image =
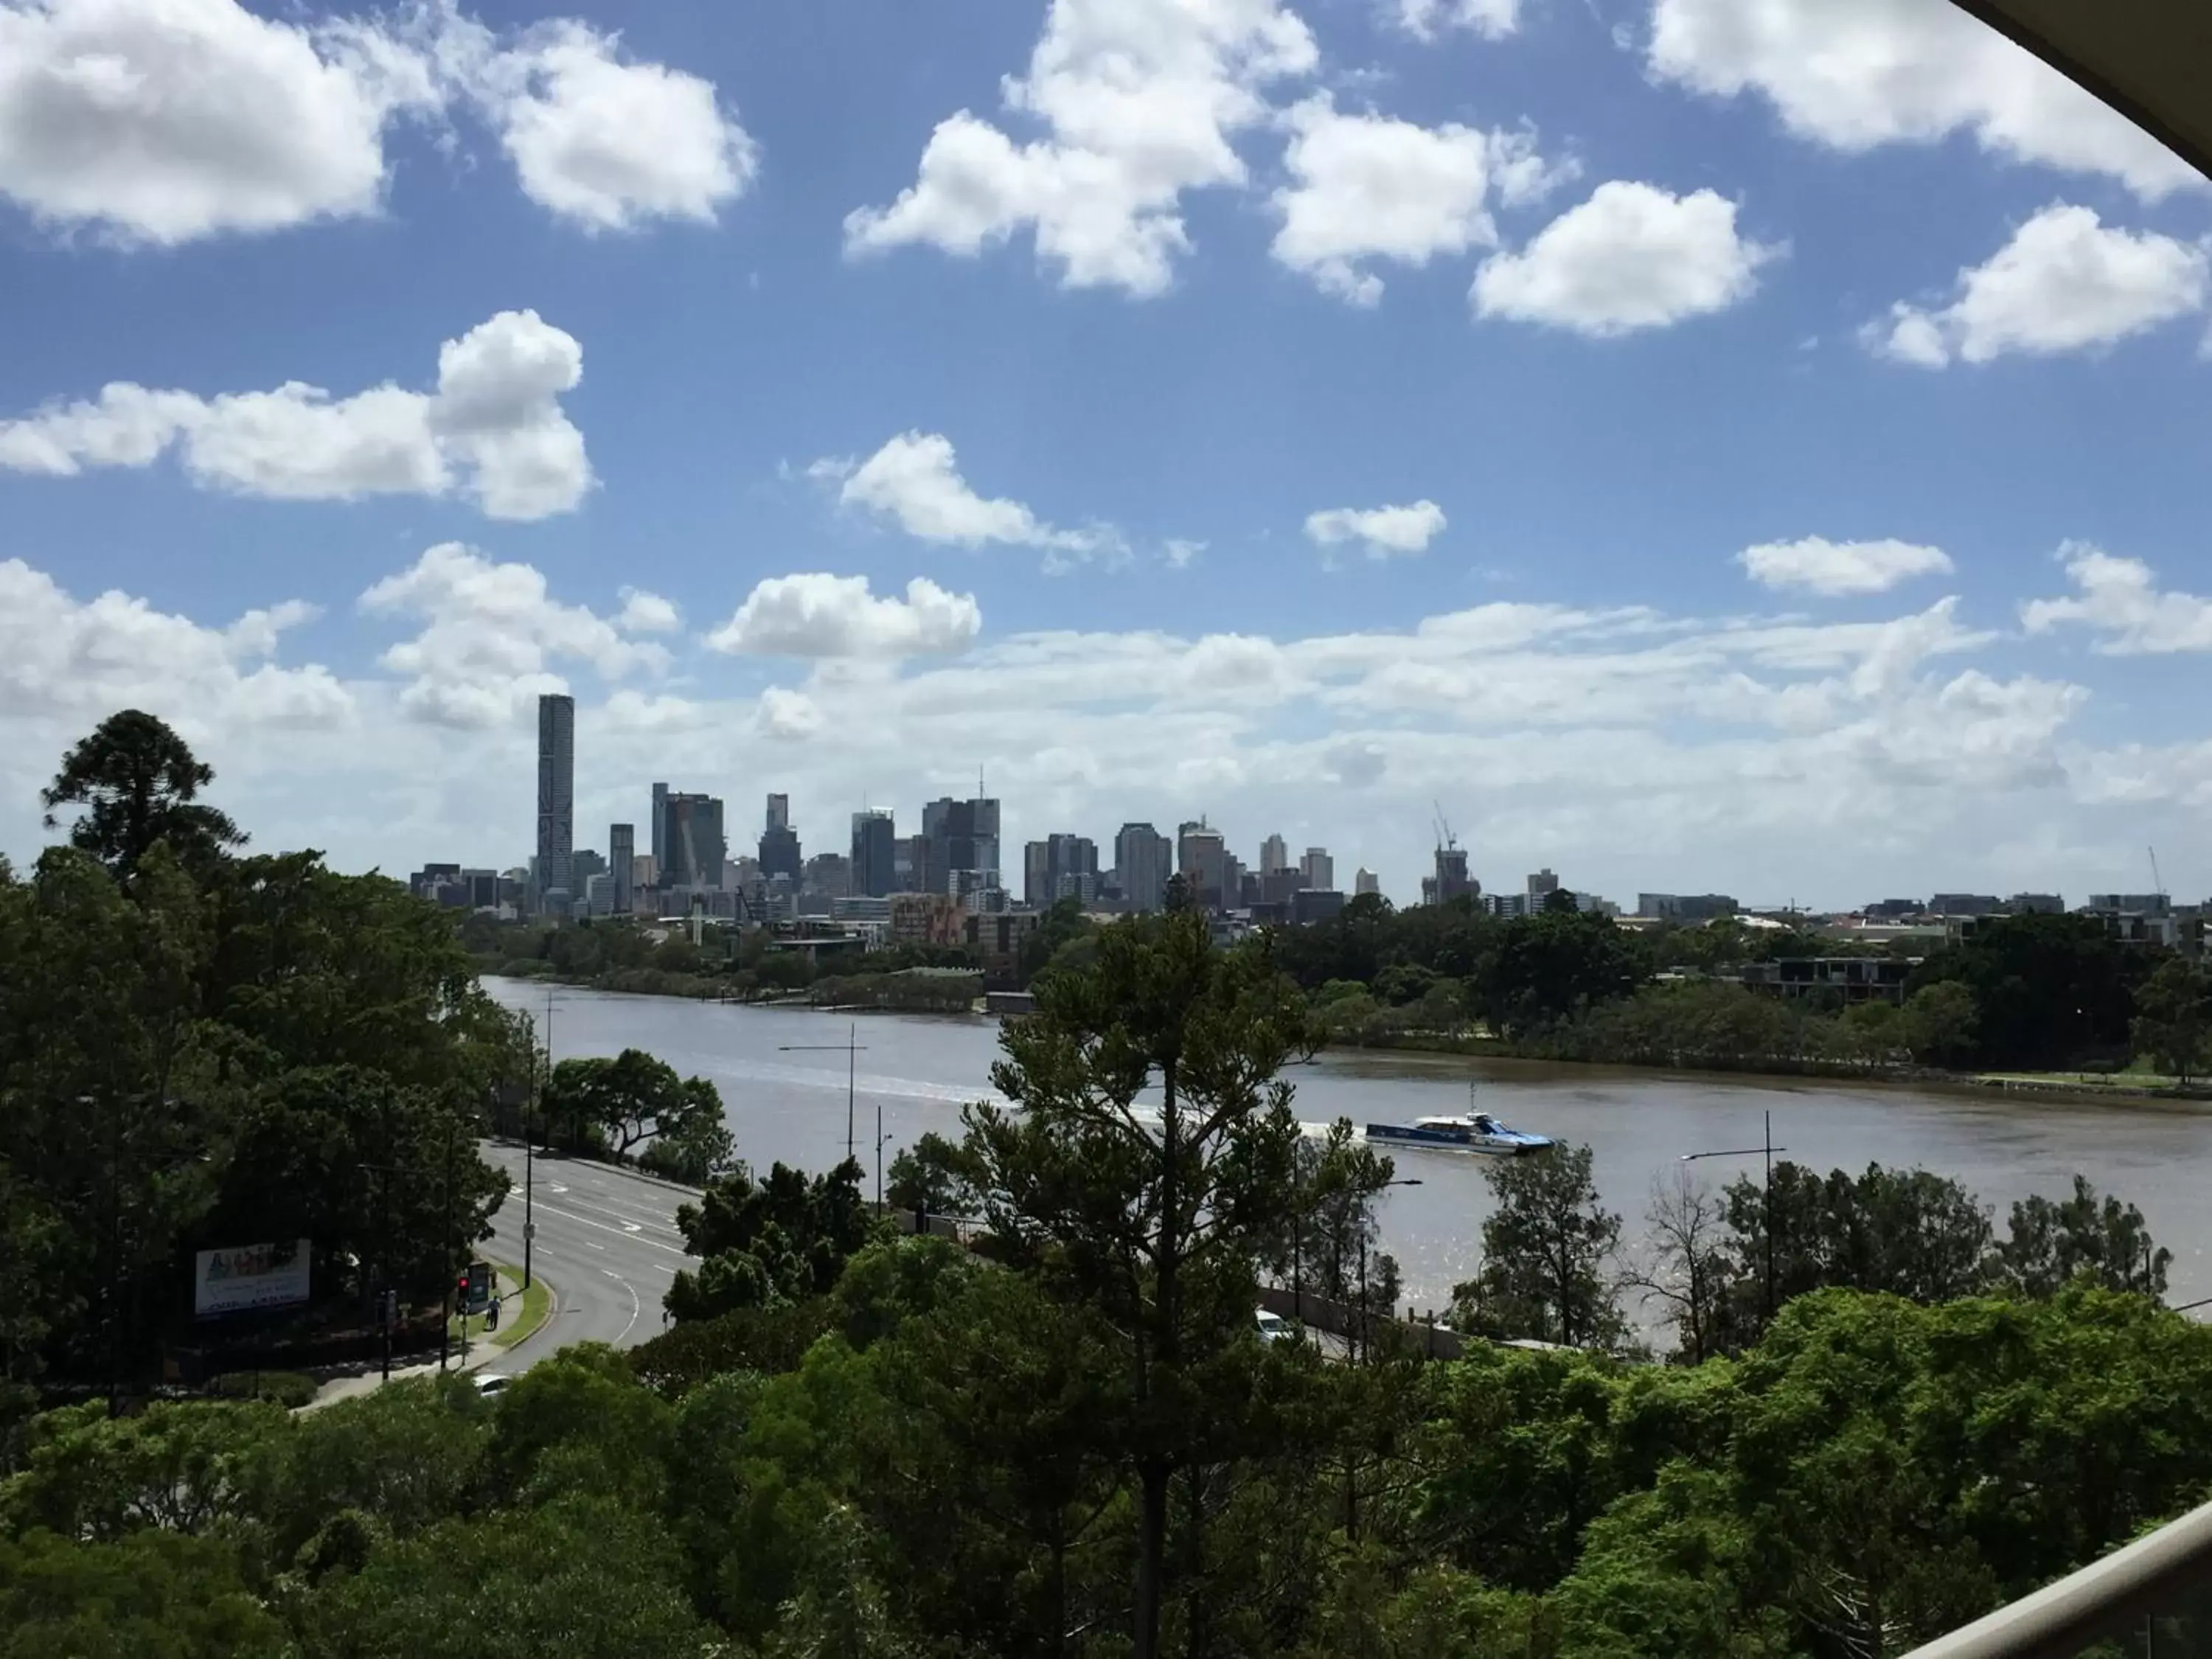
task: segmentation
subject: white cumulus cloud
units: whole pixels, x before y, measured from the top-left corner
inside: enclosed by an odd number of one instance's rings
[[[650,591],[625,586],[618,592],[623,605],[615,619],[616,626],[625,633],[670,633],[678,630],[681,620],[678,608],[672,601]]]
[[[2045,633],[2063,624],[2084,625],[2100,634],[2096,649],[2113,655],[2157,654],[2212,650],[2212,600],[2184,592],[2159,589],[2154,570],[2142,560],[2114,556],[2088,544],[2069,542],[2061,546],[2058,556],[2077,591],[2072,597],[2033,600],[2021,606],[2022,625],[2030,635]]]
[[[441,123],[457,105],[479,111],[511,159],[526,196],[586,229],[620,228],[661,216],[702,220],[743,191],[757,169],[757,148],[706,80],[677,69],[626,59],[616,37],[571,19],[544,21],[505,40],[442,0],[386,16],[305,22],[262,15],[232,0],[0,0],[0,193],[53,228],[88,227],[118,242],[171,246],[224,233],[254,233],[381,211],[392,175],[386,143],[395,124],[409,115]]]
[[[1493,254],[1479,267],[1471,295],[1476,314],[1543,324],[1597,337],[1612,337],[1724,310],[1755,292],[1759,268],[1782,255],[1781,247],[1750,240],[1738,232],[1736,204],[1708,189],[1678,197],[1650,184],[1615,180],[1600,185],[1589,199],[1553,221],[1520,252]]]
[[[713,82],[684,70],[625,58],[617,37],[573,19],[538,23],[504,46],[489,29],[447,11],[437,40],[441,65],[500,137],[526,197],[588,231],[623,230],[659,217],[712,222],[721,205],[739,197],[757,175],[760,148],[721,101]]]
[[[2102,225],[2094,210],[2056,203],[2034,215],[1984,264],[1960,271],[1955,298],[1934,310],[1900,302],[1863,331],[1863,340],[1876,353],[1921,367],[1940,368],[1954,360],[1978,364],[2008,354],[2051,355],[2106,345],[2204,308],[2212,268],[2204,247],[2154,233],[2133,233]]]
[[[248,611],[226,627],[210,628],[114,590],[80,601],[47,574],[15,558],[0,561],[0,726],[15,720],[97,720],[121,708],[143,707],[180,711],[200,730],[255,725],[321,727],[342,725],[355,714],[354,698],[328,670],[319,665],[288,669],[270,662],[284,633],[314,618],[314,608],[295,600]]]
[[[427,549],[412,566],[374,584],[360,597],[364,612],[415,619],[423,623],[420,633],[388,648],[380,665],[405,680],[398,702],[414,718],[456,727],[496,727],[516,720],[539,694],[570,689],[554,666],[562,660],[585,661],[608,680],[640,670],[664,671],[670,660],[665,647],[628,638],[619,627],[586,607],[555,601],[542,572],[523,562],[495,563],[475,549],[448,542]]]
[[[733,653],[822,659],[895,659],[915,655],[957,653],[974,641],[981,628],[981,611],[972,595],[954,594],[923,577],[908,581],[904,599],[872,595],[867,578],[803,572],[758,582],[728,622],[708,636],[708,642],[715,650]]]
[[[1946,0],[1653,0],[1648,64],[1654,76],[1716,96],[1763,94],[1793,134],[1853,154],[1892,143],[1931,143],[1964,131],[1986,150],[2010,160],[2113,177],[2147,199],[2201,185],[2203,179],[2163,146],[2066,77]]]
[[[0,469],[67,477],[96,466],[147,467],[175,446],[187,474],[200,485],[276,500],[349,500],[381,494],[441,495],[458,488],[494,519],[534,520],[574,508],[593,483],[582,436],[557,400],[580,380],[581,349],[574,337],[528,311],[501,313],[441,348],[437,389],[426,394],[386,384],[341,399],[305,382],[288,382],[272,390],[211,397],[112,382],[93,398],[53,404],[22,418],[0,422]]]
[[[859,208],[845,220],[846,249],[854,255],[921,243],[966,257],[1030,229],[1039,258],[1058,268],[1064,286],[1114,288],[1139,297],[1158,295],[1172,283],[1175,258],[1192,246],[1180,207],[1186,191],[1243,185],[1249,174],[1233,138],[1267,116],[1263,88],[1314,69],[1317,48],[1304,23],[1278,0],[1053,0],[1025,76],[1006,80],[1003,98],[1009,114],[1042,127],[1042,136],[1023,143],[965,109],[941,121],[925,147],[915,183],[888,206]]]
[[[1357,542],[1370,558],[1378,560],[1422,554],[1447,525],[1445,514],[1438,505],[1425,498],[1409,505],[1394,505],[1369,509],[1337,508],[1317,511],[1308,515],[1304,527],[1308,538],[1326,550]]]
[[[781,687],[769,687],[761,694],[755,708],[751,728],[755,736],[776,743],[802,742],[820,733],[824,722],[821,708],[805,693]]]
[[[894,436],[864,461],[828,457],[811,464],[807,476],[821,482],[837,482],[839,504],[884,514],[917,539],[975,547],[994,543],[1039,548],[1055,558],[1082,557],[1120,547],[1118,534],[1104,526],[1084,530],[1063,530],[1039,519],[1027,506],[1013,499],[981,496],[961,476],[953,444],[942,434],[911,431]]]
[[[1382,293],[1382,277],[1361,267],[1364,259],[1386,259],[1419,268],[1433,257],[1493,245],[1498,236],[1487,204],[1492,191],[1515,204],[1533,199],[1575,170],[1543,162],[1527,131],[1485,133],[1454,123],[1431,129],[1379,114],[1342,114],[1326,94],[1303,100],[1282,118],[1291,134],[1284,159],[1291,183],[1273,193],[1273,204],[1282,222],[1270,249],[1277,261],[1310,277],[1322,289],[1358,305],[1373,305]]]
[[[1950,573],[1955,568],[1950,556],[1939,548],[1890,539],[1838,543],[1812,536],[1789,543],[1763,544],[1744,549],[1736,557],[1750,579],[1774,590],[1800,589],[1830,597],[1881,592],[1917,576]]]
[[[263,232],[323,218],[361,216],[378,210],[387,178],[383,134],[396,113],[434,108],[439,100],[428,65],[419,55],[369,27],[334,26],[318,30],[258,15],[231,0],[5,0],[0,6],[0,191],[47,224],[94,227],[118,240],[167,246],[224,232]]]
[[[1389,11],[1401,29],[1419,39],[1430,40],[1446,28],[1466,29],[1488,40],[1501,40],[1515,33],[1520,25],[1523,0],[1393,0]]]

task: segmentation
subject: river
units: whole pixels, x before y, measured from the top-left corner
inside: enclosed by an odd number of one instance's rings
[[[1623,1243],[1634,1249],[1654,1186],[1687,1152],[1759,1146],[1768,1112],[1778,1150],[1810,1167],[1918,1166],[1959,1180],[1994,1208],[2001,1231],[2010,1202],[2035,1191],[2063,1197],[2075,1172],[2141,1207],[2157,1241],[2174,1251],[2167,1298],[2177,1304],[2212,1295],[2212,1213],[2204,1176],[2212,1162],[2212,1111],[2138,1101],[2087,1103],[1814,1081],[1753,1080],[1425,1055],[1331,1053],[1291,1072],[1298,1116],[1313,1126],[1345,1115],[1357,1124],[1465,1109],[1470,1078],[1479,1084],[1480,1105],[1516,1127],[1593,1146],[1595,1177],[1607,1206],[1624,1214]],[[868,1014],[850,1018],[793,1007],[752,1007],[556,988],[550,993],[555,1058],[610,1055],[633,1046],[718,1085],[740,1155],[759,1170],[777,1160],[813,1170],[831,1166],[846,1151],[848,1039],[859,1157],[871,1169],[878,1109],[889,1156],[927,1130],[957,1137],[962,1104],[988,1093],[999,1027],[992,1019]],[[1462,1152],[1392,1148],[1397,1176],[1421,1182],[1386,1193],[1379,1217],[1383,1246],[1399,1259],[1408,1303],[1441,1309],[1474,1267],[1489,1200],[1481,1158]],[[486,990],[502,1005],[527,1010],[545,1033],[548,988],[526,981],[485,978]],[[1705,1161],[1698,1167],[1717,1184],[1759,1168],[1752,1157]]]

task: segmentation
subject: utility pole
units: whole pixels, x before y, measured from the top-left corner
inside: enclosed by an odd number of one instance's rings
[[[445,1287],[441,1295],[443,1310],[441,1330],[440,1370],[442,1374],[447,1368],[451,1338],[453,1293],[450,1247],[453,1234],[453,1126],[450,1115],[447,1120],[445,1153],[444,1188],[444,1272]]]
[[[1753,1148],[1715,1150],[1681,1155],[1680,1161],[1686,1163],[1711,1158],[1748,1157],[1756,1153],[1763,1158],[1764,1178],[1762,1208],[1765,1240],[1765,1307],[1767,1323],[1771,1326],[1777,1310],[1777,1276],[1772,1179],[1772,1159],[1774,1153],[1789,1149],[1774,1146],[1771,1139],[1771,1115],[1770,1109],[1764,1114],[1765,1123],[1762,1146]]]
[[[866,1045],[857,1045],[857,1023],[853,1021],[848,1027],[848,1041],[846,1044],[798,1045],[778,1045],[778,1052],[845,1052],[848,1060],[848,1162],[856,1160],[856,1054],[866,1050]],[[881,1140],[880,1104],[878,1101],[878,1144],[877,1158],[880,1188]]]

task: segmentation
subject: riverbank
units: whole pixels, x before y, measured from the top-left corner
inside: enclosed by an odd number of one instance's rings
[[[1401,1033],[1386,1042],[1329,1045],[1320,1051],[1343,1063],[1367,1054],[1396,1066],[1433,1064],[1438,1071],[1455,1070],[1453,1060],[1479,1060],[1486,1074],[1553,1076],[1561,1072],[1583,1073],[1595,1080],[1712,1081],[1749,1089],[1838,1085],[1880,1092],[1936,1093],[1985,1099],[1994,1096],[2021,1096],[2057,1103],[2200,1109],[2212,1103],[2212,1088],[2196,1079],[2185,1086],[2173,1079],[2153,1079],[2141,1073],[1981,1073],[1899,1066],[1875,1070],[1814,1060],[1794,1063],[1769,1057],[1737,1063],[1658,1065],[1558,1054],[1504,1039],[1462,1034]]]
[[[826,975],[797,989],[738,988],[726,977],[647,969],[615,969],[588,975],[550,971],[539,959],[503,960],[477,957],[477,975],[626,995],[658,997],[752,1007],[807,1009],[820,1012],[874,1012],[908,1014],[975,1013],[983,995],[981,974],[912,968],[878,974]]]

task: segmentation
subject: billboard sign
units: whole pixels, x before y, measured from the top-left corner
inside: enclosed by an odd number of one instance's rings
[[[250,1310],[274,1309],[304,1304],[309,1298],[312,1242],[305,1238],[197,1252],[194,1284],[195,1316],[204,1318]]]

